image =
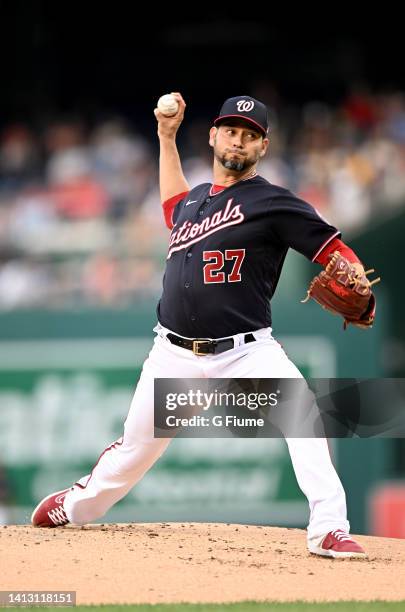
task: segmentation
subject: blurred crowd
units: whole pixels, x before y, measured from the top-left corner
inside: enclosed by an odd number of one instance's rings
[[[48,120],[42,127],[23,124],[10,124],[3,127],[0,136],[0,310],[29,307],[64,307],[103,306],[125,307],[137,301],[158,297],[161,286],[161,275],[169,234],[162,219],[158,185],[158,150],[155,132],[146,139],[137,125],[115,117],[89,127],[81,117]],[[260,163],[260,174],[271,182],[287,187],[316,207],[321,214],[344,231],[344,237],[359,231],[378,215],[396,214],[405,203],[405,94],[401,92],[372,94],[362,87],[353,90],[342,103],[334,107],[318,102],[309,103],[298,109],[284,105],[270,92],[252,92],[268,103],[271,110],[270,150],[267,158]],[[207,140],[210,118],[185,123],[181,130],[181,153],[186,177],[191,185],[211,180],[211,152]]]

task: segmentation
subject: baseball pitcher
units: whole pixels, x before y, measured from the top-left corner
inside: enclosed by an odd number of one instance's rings
[[[160,146],[160,187],[164,218],[170,233],[162,295],[158,305],[154,344],[145,362],[125,423],[123,436],[104,450],[92,471],[68,488],[50,495],[40,502],[32,516],[32,524],[39,527],[61,526],[68,523],[83,524],[99,519],[138,482],[164,452],[171,439],[154,439],[154,378],[301,378],[301,374],[272,335],[271,303],[288,249],[292,248],[325,268],[311,284],[307,295],[344,319],[344,323],[371,328],[375,313],[375,300],[364,267],[352,250],[340,240],[340,231],[321,218],[313,207],[284,188],[271,184],[258,174],[258,164],[269,148],[267,108],[263,103],[249,96],[235,96],[225,101],[209,132],[209,144],[213,153],[213,183],[190,186],[184,176],[176,142],[176,134],[183,120],[186,105],[180,93],[172,93],[178,104],[177,113],[168,117],[155,108]],[[349,534],[344,490],[331,460],[326,438],[291,438],[286,440],[298,483],[308,500],[310,511],[307,539],[309,552],[334,557],[363,557],[366,552]]]

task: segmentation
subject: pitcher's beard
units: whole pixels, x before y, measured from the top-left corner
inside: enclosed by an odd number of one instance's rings
[[[224,167],[228,169],[238,171],[242,171],[244,168],[244,162],[238,162],[235,160],[224,160],[225,159],[221,160],[221,162]]]
[[[236,171],[240,172],[248,168],[252,165],[250,161],[245,158],[241,159],[241,158],[237,159],[236,157],[230,159],[226,157],[226,155],[221,156],[217,155],[217,160],[227,169]]]

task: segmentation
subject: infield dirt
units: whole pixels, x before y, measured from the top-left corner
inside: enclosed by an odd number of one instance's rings
[[[304,530],[230,524],[175,523],[152,524],[110,524],[44,529],[24,525],[0,527],[0,590],[72,590],[77,592],[77,604],[145,603],[265,601],[276,601],[405,600],[405,540],[360,536],[355,537],[368,553],[368,559],[337,560],[309,555],[306,546],[306,534]]]

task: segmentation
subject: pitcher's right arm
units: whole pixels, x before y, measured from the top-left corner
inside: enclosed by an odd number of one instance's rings
[[[168,117],[164,116],[156,107],[154,113],[158,123],[158,134],[160,145],[159,172],[159,181],[161,201],[163,203],[180,194],[186,194],[190,189],[189,185],[183,173],[181,162],[176,143],[176,135],[179,127],[182,122],[186,105],[180,93],[176,92],[172,92],[178,101],[179,108],[175,116]]]

